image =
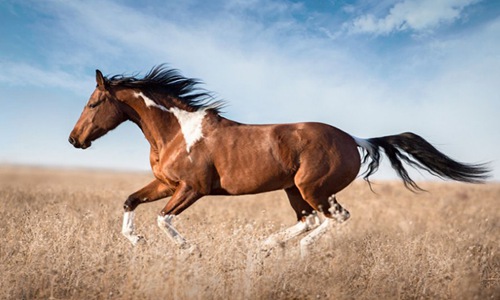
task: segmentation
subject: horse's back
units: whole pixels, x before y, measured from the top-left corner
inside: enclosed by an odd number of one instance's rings
[[[322,175],[327,181],[343,187],[355,178],[359,170],[360,158],[353,138],[345,132],[326,124],[309,122],[305,123],[262,125],[244,125],[238,124],[219,129],[211,135],[207,137],[206,142],[212,154],[214,165],[220,181],[217,187],[229,194],[254,193],[286,188],[297,185],[297,180],[315,180]]]

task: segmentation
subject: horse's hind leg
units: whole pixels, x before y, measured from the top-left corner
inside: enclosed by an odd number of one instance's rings
[[[341,223],[345,221],[350,218],[350,213],[337,202],[335,195],[333,195],[328,198],[329,206],[326,212],[324,212],[325,216],[335,219],[337,222]]]
[[[159,181],[155,179],[149,184],[138,191],[130,195],[127,199],[124,204],[124,214],[122,228],[122,233],[134,246],[142,237],[134,233],[134,225],[135,209],[139,204],[158,200],[166,197],[171,195],[172,193],[170,188]]]
[[[300,240],[300,247],[301,257],[303,258],[308,255],[308,250],[309,246],[319,239],[321,236],[325,234],[329,227],[330,223],[330,219],[325,219],[320,225],[312,231],[306,236]]]
[[[318,216],[314,212],[314,210],[302,197],[299,190],[295,186],[285,190],[291,205],[296,214],[298,222],[294,225],[283,230],[275,233],[268,237],[264,242],[264,247],[268,250],[273,248],[280,244],[285,242],[319,225],[320,222]]]
[[[336,200],[335,195],[333,195],[328,198],[328,204],[324,203],[323,208],[326,208],[321,212],[327,217],[320,226],[319,226],[306,236],[300,240],[300,244],[301,256],[303,257],[307,256],[309,246],[318,240],[321,236],[325,234],[329,228],[330,223],[330,219],[334,219],[338,222],[341,223],[347,220],[350,216],[349,212],[340,205]]]
[[[314,211],[313,207],[310,205],[303,199],[301,194],[299,190],[296,186],[293,186],[293,187],[285,189],[285,191],[287,194],[290,204],[294,210],[296,214],[298,222],[299,221],[304,221],[307,216],[311,215]]]

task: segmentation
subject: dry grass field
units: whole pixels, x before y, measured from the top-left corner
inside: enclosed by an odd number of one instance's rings
[[[500,299],[500,184],[471,185],[450,183],[422,183],[429,193],[414,194],[406,190],[400,182],[375,182],[373,194],[363,181],[358,181],[338,195],[339,202],[351,212],[351,220],[340,226],[333,226],[328,234],[318,241],[308,257],[301,261],[297,238],[290,241],[266,257],[259,249],[263,239],[280,228],[294,224],[294,214],[282,192],[235,197],[204,197],[174,221],[177,228],[201,249],[202,257],[191,256],[176,248],[156,225],[156,216],[167,200],[139,206],[136,217],[136,231],[145,236],[146,242],[134,247],[121,235],[122,205],[127,196],[151,180],[151,175],[2,166],[0,172],[0,298],[5,299],[337,299]]]

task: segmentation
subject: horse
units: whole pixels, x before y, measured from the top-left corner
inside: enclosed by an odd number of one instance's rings
[[[422,137],[410,132],[368,139],[358,138],[330,125],[313,122],[286,124],[252,125],[240,123],[223,117],[221,111],[225,102],[216,99],[212,93],[200,87],[202,82],[197,79],[185,77],[176,69],[168,68],[164,64],[153,67],[143,78],[121,75],[106,77],[96,69],[96,87],[69,137],[69,142],[76,148],[86,149],[97,139],[127,120],[131,121],[139,127],[150,144],[150,162],[154,180],[128,197],[124,203],[122,234],[135,246],[143,237],[135,232],[134,223],[135,210],[139,205],[171,197],[157,217],[157,224],[180,249],[189,249],[193,247],[173,225],[174,218],[202,197],[208,195],[233,195],[254,194],[284,189],[298,221],[295,225],[273,234],[263,242],[267,250],[304,233],[309,233],[300,240],[301,253],[306,253],[309,246],[326,232],[331,220],[343,223],[351,216],[338,202],[335,195],[346,187],[358,177],[362,164],[369,164],[363,178],[370,184],[369,177],[378,169],[382,151],[386,154],[392,166],[407,188],[413,191],[422,190],[410,176],[404,166],[403,162],[442,178],[471,183],[482,183],[488,176],[489,170],[485,164],[468,164],[455,161],[439,151]]]

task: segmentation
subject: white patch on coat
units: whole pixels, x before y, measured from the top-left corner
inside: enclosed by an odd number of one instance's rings
[[[171,111],[167,108],[163,106],[158,104],[153,100],[148,97],[141,92],[138,93],[136,92],[133,94],[137,97],[141,97],[145,103],[147,107],[152,108],[150,107],[154,107],[167,112],[169,112]]]
[[[189,112],[176,107],[172,107],[169,109],[163,106],[158,104],[153,100],[146,96],[141,92],[137,93],[136,91],[135,96],[137,97],[141,97],[145,103],[148,108],[154,107],[164,111],[172,113],[177,119],[180,125],[181,129],[186,145],[186,149],[188,153],[189,153],[192,146],[197,142],[203,138],[203,130],[202,126],[203,120],[206,114],[206,109],[201,109],[197,111],[193,112]]]
[[[206,109],[201,109],[194,112],[190,112],[180,109],[176,107],[172,107],[170,110],[174,115],[177,119],[180,125],[181,129],[186,145],[186,149],[188,153],[189,153],[192,146],[197,142],[203,138],[203,127],[202,129],[203,120],[206,114]]]

